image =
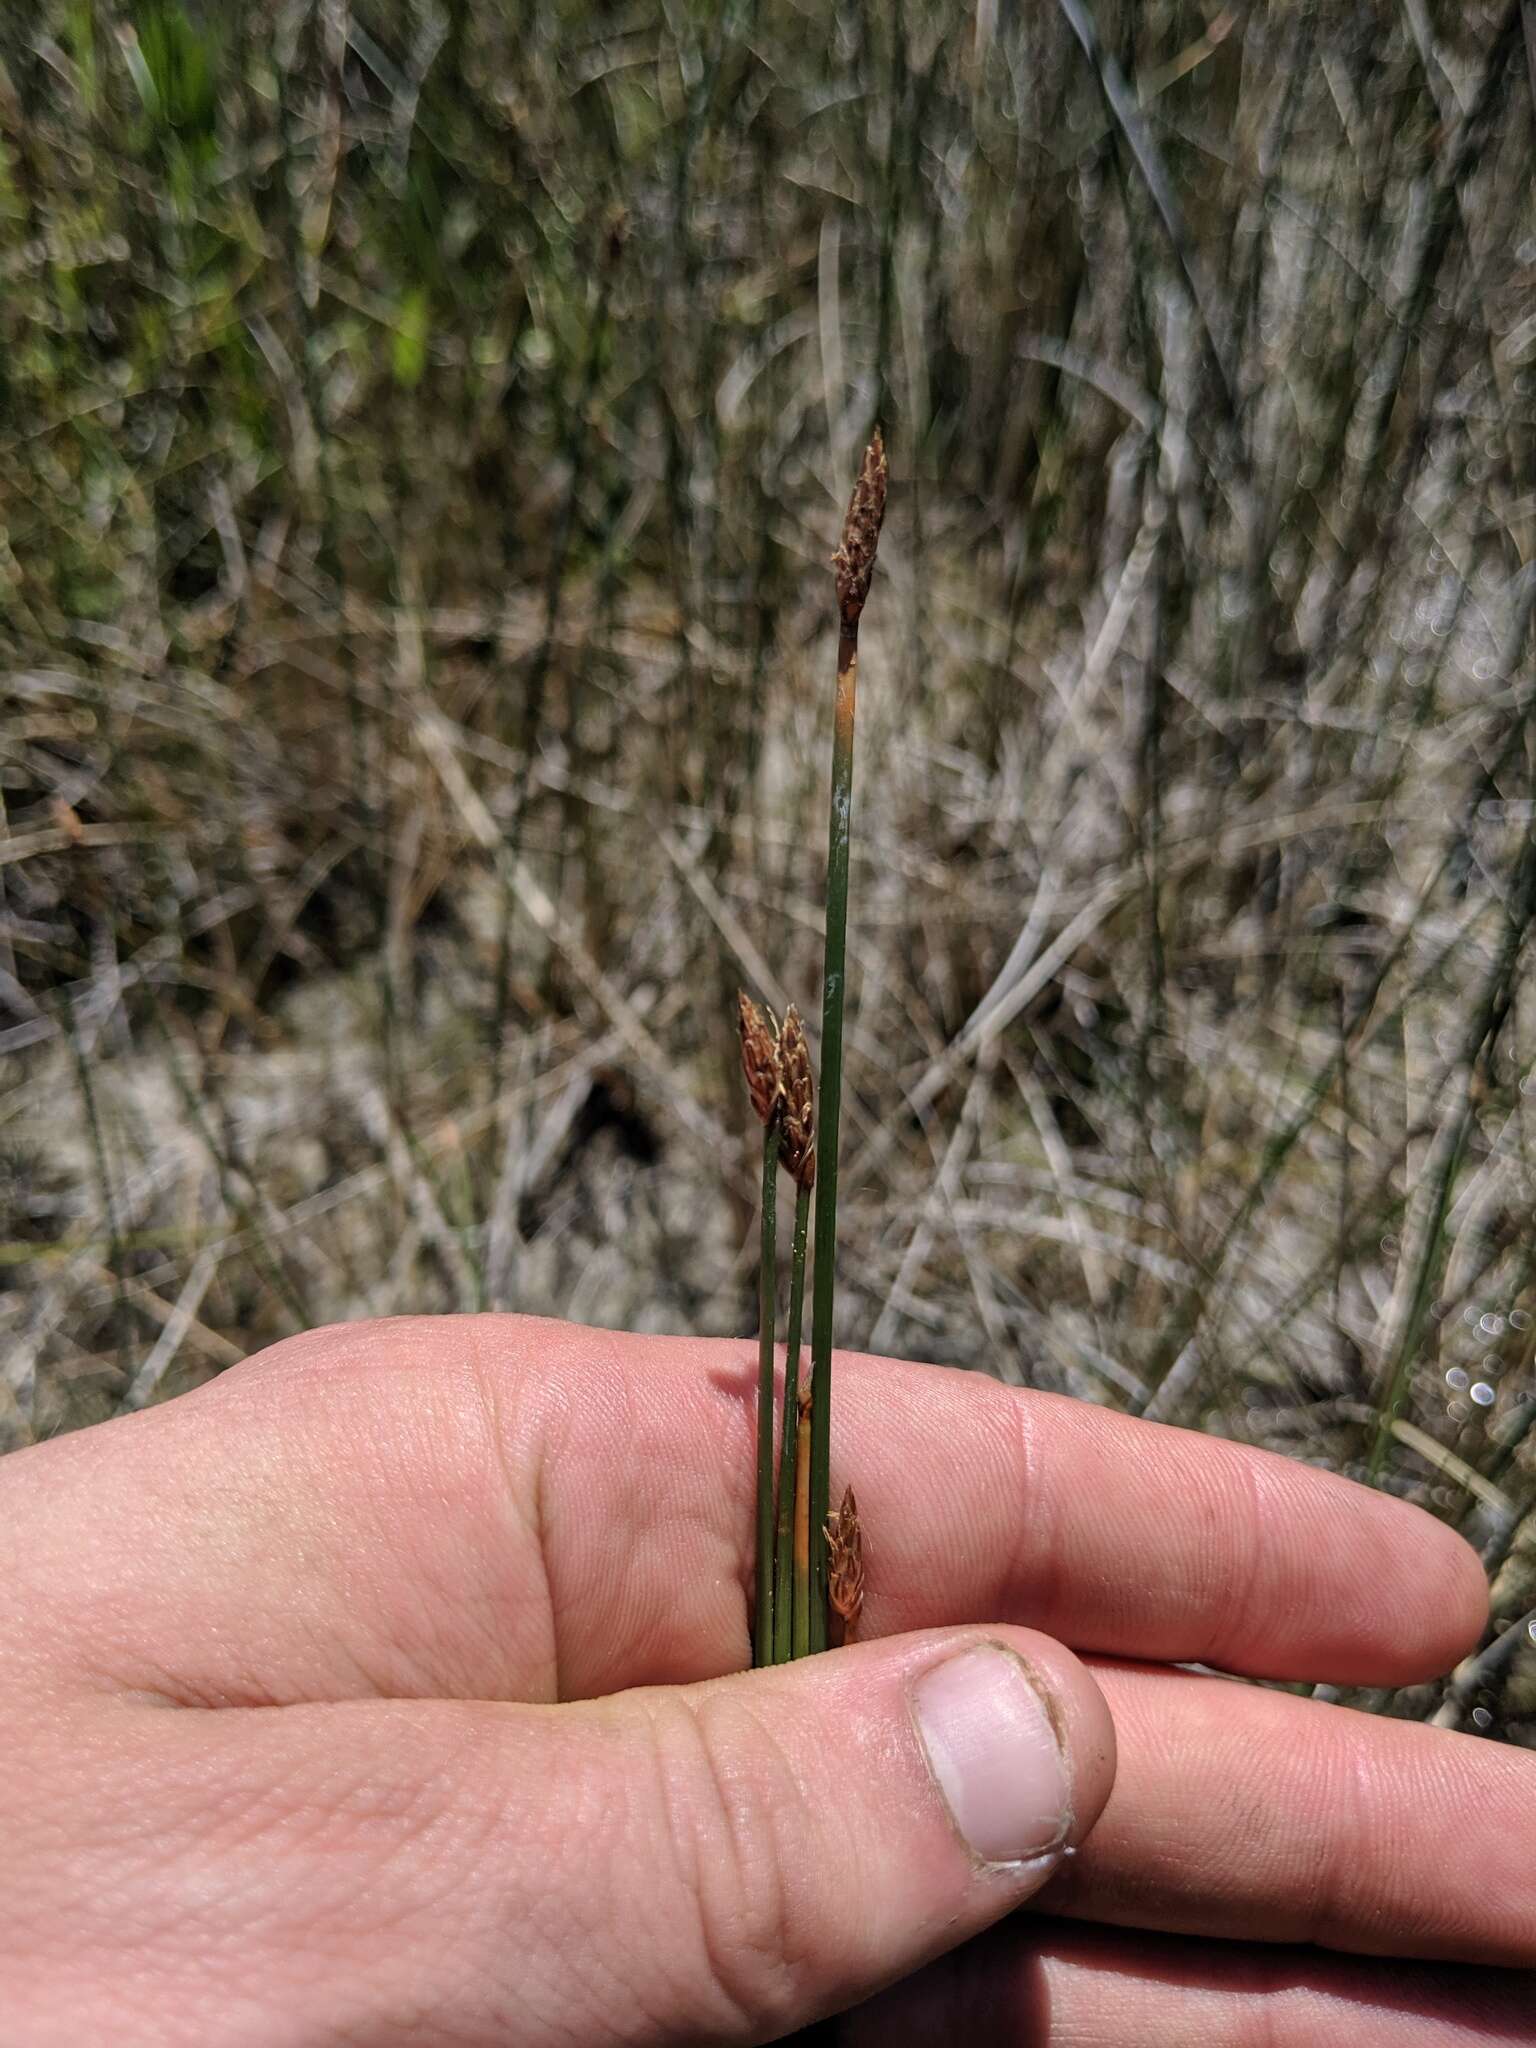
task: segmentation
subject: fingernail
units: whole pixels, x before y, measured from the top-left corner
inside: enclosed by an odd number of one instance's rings
[[[959,1653],[925,1672],[912,1686],[915,1720],[934,1776],[963,1838],[977,1857],[989,1863],[1011,1863],[1039,1858],[1062,1844],[1069,1824],[1070,1782],[1058,1739],[1042,1700],[1018,1657],[999,1645],[982,1645]]]

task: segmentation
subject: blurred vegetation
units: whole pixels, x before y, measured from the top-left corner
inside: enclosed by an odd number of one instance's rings
[[[301,1323],[390,1310],[511,1306],[660,1329],[751,1328],[754,1172],[730,1022],[735,985],[816,1011],[833,537],[869,421],[888,425],[894,493],[866,635],[854,889],[841,1334],[1289,1450],[1406,1493],[1467,1530],[1494,1572],[1498,1649],[1454,1689],[1365,1702],[1534,1738],[1536,1017],[1525,987],[1536,861],[1530,614],[1536,601],[1536,215],[1530,191],[1534,51],[1519,4],[1355,6],[986,0],[687,0],[631,9],[551,0],[33,0],[0,20],[0,1440],[19,1443],[175,1392]]]

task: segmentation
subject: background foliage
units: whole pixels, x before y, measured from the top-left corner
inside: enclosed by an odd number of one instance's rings
[[[1519,2],[1352,7],[992,0],[689,0],[624,8],[551,0],[33,0],[0,16],[0,1434],[14,1444],[170,1394],[301,1323],[391,1310],[520,1307],[645,1328],[752,1327],[753,1142],[734,1073],[733,988],[815,1010],[831,652],[829,549],[870,419],[888,423],[894,495],[864,637],[841,1334],[1288,1449],[1417,1497],[1480,1544],[1495,1576],[1495,1651],[1453,1689],[1367,1702],[1534,1736],[1536,1024],[1524,979],[1536,877],[1531,665],[1536,235],[1529,178],[1535,49]]]

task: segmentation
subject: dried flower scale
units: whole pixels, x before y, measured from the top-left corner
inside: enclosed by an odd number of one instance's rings
[[[795,1006],[788,1007],[779,1041],[779,1062],[783,1093],[782,1157],[786,1169],[799,1188],[809,1190],[815,1186],[816,1156],[811,1058],[803,1023]]]
[[[845,1641],[852,1641],[861,1614],[864,1596],[864,1573],[862,1531],[853,1489],[849,1486],[845,1491],[838,1514],[828,1519],[825,1529],[829,1552],[828,1588],[831,1605],[843,1624]]]
[[[856,623],[864,608],[870,586],[885,509],[888,480],[888,464],[881,429],[877,426],[866,450],[845,519],[840,543],[832,558],[840,614],[847,623]]]
[[[784,1097],[778,1048],[778,1034],[770,1012],[756,1003],[743,992],[738,992],[738,1025],[740,1033],[743,1069],[753,1109],[760,1123],[767,1127],[776,1114]]]

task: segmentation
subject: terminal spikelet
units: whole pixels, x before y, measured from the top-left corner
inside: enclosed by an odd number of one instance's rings
[[[785,1014],[778,1050],[783,1095],[782,1162],[799,1188],[808,1190],[814,1187],[816,1162],[813,1087],[811,1059],[803,1023],[796,1008],[791,1004]]]

